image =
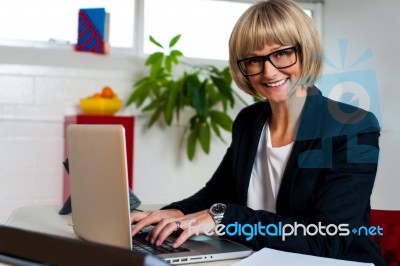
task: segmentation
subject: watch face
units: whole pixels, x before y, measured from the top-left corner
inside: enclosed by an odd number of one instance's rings
[[[211,208],[211,212],[216,215],[225,213],[226,205],[221,203],[216,203],[218,204],[214,204]]]

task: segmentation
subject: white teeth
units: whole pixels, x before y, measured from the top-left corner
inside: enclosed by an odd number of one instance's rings
[[[270,87],[276,87],[282,85],[284,82],[285,84],[286,79],[283,79],[283,80],[273,83],[268,83],[266,84]]]

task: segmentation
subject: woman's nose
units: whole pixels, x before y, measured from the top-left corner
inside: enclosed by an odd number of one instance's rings
[[[274,77],[277,74],[278,70],[278,69],[273,66],[271,62],[267,60],[267,61],[264,62],[264,68],[263,75],[268,78]]]

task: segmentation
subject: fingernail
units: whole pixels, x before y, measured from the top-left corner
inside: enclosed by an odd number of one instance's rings
[[[179,245],[175,242],[173,245],[173,248],[177,248],[178,246]]]
[[[160,246],[161,245],[160,241],[157,241],[156,244],[156,246]]]

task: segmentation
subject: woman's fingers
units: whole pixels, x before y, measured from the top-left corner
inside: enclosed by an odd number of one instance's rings
[[[185,224],[187,225],[181,227],[186,228],[184,229],[183,229],[181,234],[177,237],[173,245],[174,248],[178,248],[180,246],[185,242],[186,242],[188,238],[195,234],[196,234],[196,232],[195,230],[191,230],[188,225],[194,223],[194,219],[189,219],[191,220],[186,220],[190,222]]]
[[[136,234],[145,227],[149,225],[155,224],[159,224],[162,220],[171,218],[175,218],[183,216],[183,215],[182,211],[170,209],[172,210],[167,210],[147,211],[139,213],[131,213],[131,222],[135,224],[132,230],[132,235]]]
[[[132,235],[134,235],[141,231],[143,228],[147,226],[158,222],[159,220],[158,215],[150,211],[146,211],[148,212],[144,212],[142,216],[133,221],[134,222],[136,222],[133,227],[132,231]]]
[[[174,243],[174,248],[181,246],[190,236],[197,234],[208,234],[214,230],[215,224],[210,214],[206,210],[184,216],[182,212],[178,210],[161,210],[157,211],[148,211],[131,213],[131,222],[135,224],[132,230],[132,235],[135,235],[145,227],[149,225],[156,224],[147,237],[147,241],[158,246],[162,245],[166,238],[175,232],[179,233],[179,234]]]
[[[142,219],[148,215],[148,211],[145,211],[141,212],[131,212],[130,215],[130,220],[131,224],[135,223],[140,220]]]
[[[159,222],[153,229],[149,234],[148,239],[152,244],[159,246],[164,242],[166,238],[175,232],[179,232],[179,236],[177,238],[174,243],[174,248],[176,248],[183,244],[187,239],[193,235],[198,234],[208,234],[212,233],[215,227],[215,224],[213,220],[207,210],[195,213],[178,218],[174,218],[164,219]]]
[[[151,243],[156,245],[158,246],[162,244],[168,236],[177,231],[181,231],[183,227],[183,221],[180,221],[182,220],[175,218],[171,218],[173,219],[163,219],[159,224],[155,226],[149,234],[148,239]]]

